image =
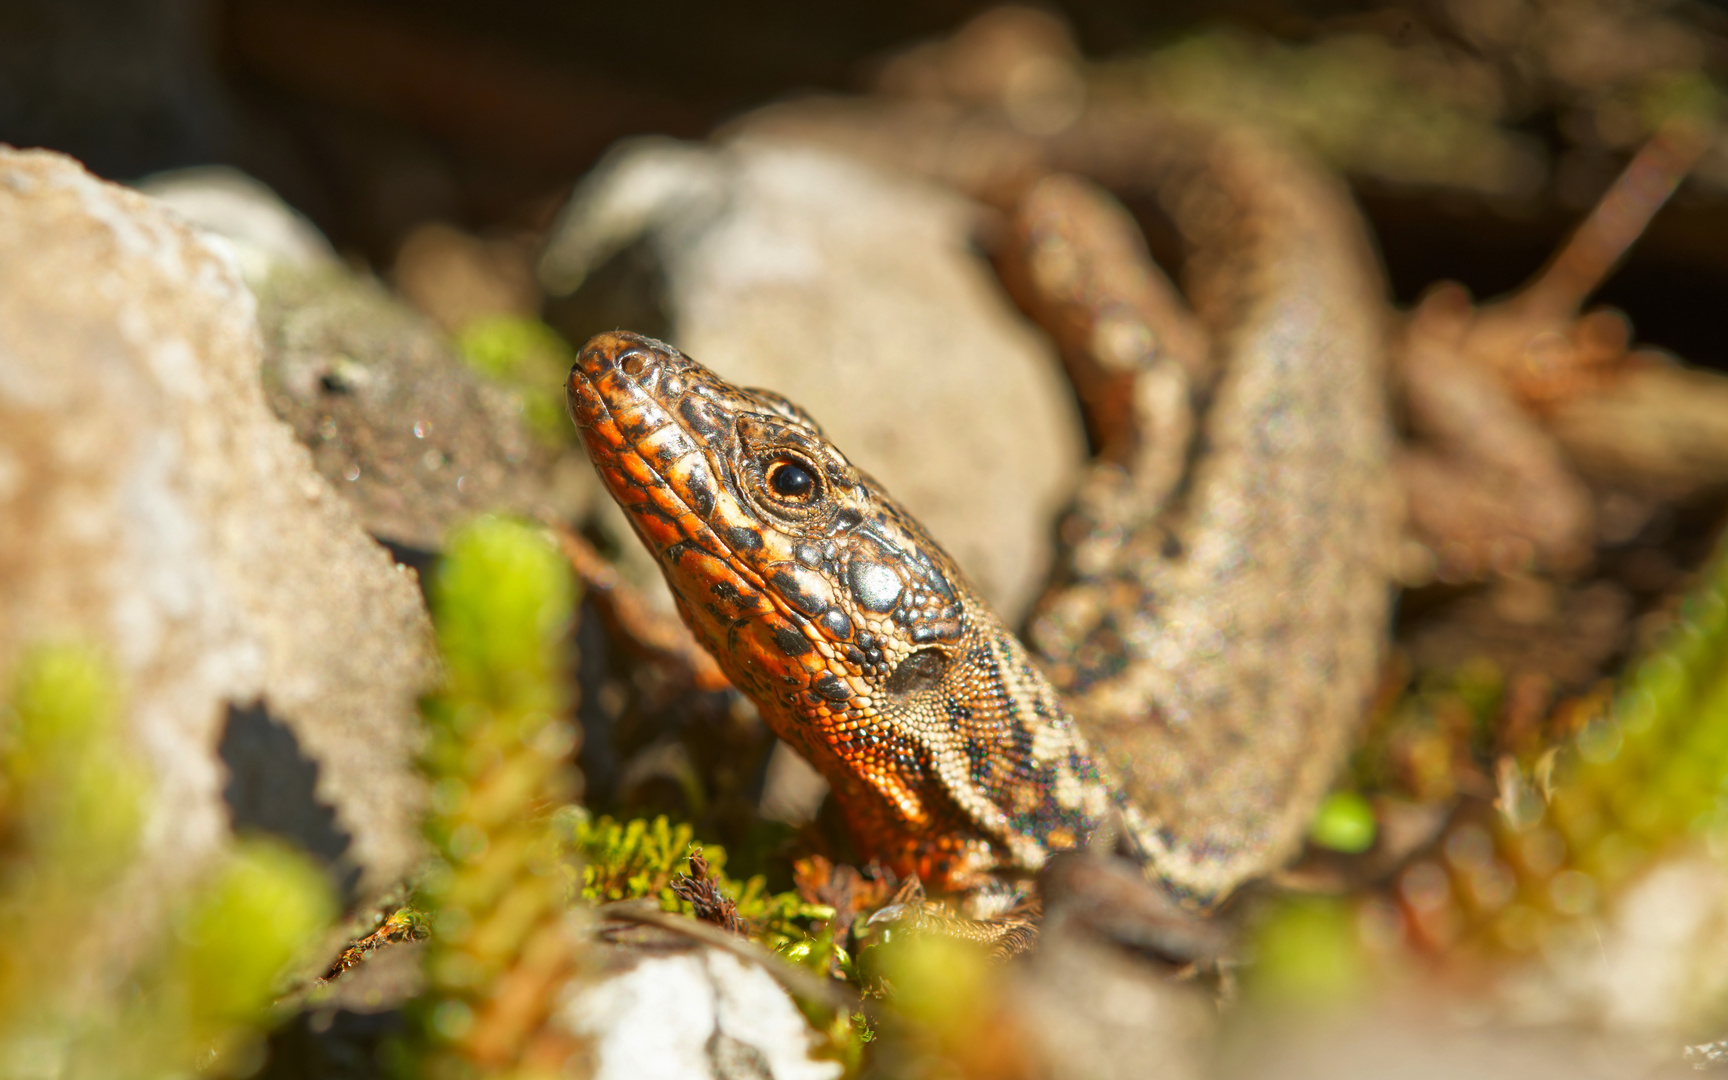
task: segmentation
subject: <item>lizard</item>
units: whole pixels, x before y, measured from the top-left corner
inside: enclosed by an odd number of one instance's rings
[[[1317,168],[1259,136],[1230,132],[1170,143],[1151,182],[1192,248],[1193,291],[1214,334],[1218,381],[1195,397],[1205,412],[1192,437],[1143,430],[1138,457],[1170,456],[1169,434],[1191,466],[1180,483],[1135,483],[1135,463],[1103,462],[1081,495],[1059,584],[1032,624],[1050,672],[988,608],[939,544],[797,406],[771,391],[736,387],[666,343],[621,331],[597,335],[580,350],[566,387],[570,412],[603,482],[659,563],[683,620],[774,731],[827,777],[860,852],[941,889],[959,891],[1042,867],[1051,855],[1109,834],[1175,896],[1202,910],[1290,858],[1372,695],[1391,608],[1386,564],[1397,515],[1388,478],[1380,280],[1363,229],[1339,186]]]

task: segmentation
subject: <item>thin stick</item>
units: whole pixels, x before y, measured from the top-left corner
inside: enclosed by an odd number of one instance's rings
[[[1525,303],[1534,307],[1570,314],[1575,313],[1607,277],[1708,148],[1714,130],[1689,116],[1671,118],[1646,142],[1561,249],[1525,291]]]

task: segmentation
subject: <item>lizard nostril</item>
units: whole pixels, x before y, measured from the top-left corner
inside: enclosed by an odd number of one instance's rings
[[[629,377],[640,380],[647,373],[653,369],[653,358],[643,351],[632,349],[619,358],[618,363],[619,368]]]

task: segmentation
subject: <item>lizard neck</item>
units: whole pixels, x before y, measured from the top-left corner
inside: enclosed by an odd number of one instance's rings
[[[828,775],[847,787],[840,795],[854,836],[869,838],[876,854],[900,873],[916,871],[924,881],[949,889],[971,889],[992,873],[1037,871],[1050,853],[1082,845],[1126,806],[1123,797],[1028,651],[968,589],[962,596],[969,628],[940,679],[928,687],[884,698],[876,722],[865,730],[829,735],[805,716],[782,714],[783,728],[828,742],[807,752],[819,764],[832,753]],[[893,769],[872,774],[863,760],[847,754],[855,742],[876,739],[893,746]]]

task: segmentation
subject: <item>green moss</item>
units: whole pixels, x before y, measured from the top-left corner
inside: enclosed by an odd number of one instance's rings
[[[457,336],[457,349],[473,369],[505,385],[521,396],[525,419],[531,431],[544,442],[555,446],[573,441],[574,430],[566,418],[562,387],[575,358],[569,344],[545,323],[517,316],[496,315],[478,319],[464,327]]]
[[[755,938],[776,949],[814,941],[808,933],[808,922],[833,916],[831,908],[807,903],[794,891],[768,892],[765,876],[755,874],[742,882],[725,875],[727,853],[721,845],[697,842],[692,828],[686,824],[672,825],[664,815],[651,820],[637,819],[621,823],[605,816],[595,819],[573,807],[563,822],[569,839],[583,859],[582,898],[598,903],[641,897],[656,898],[664,911],[691,914],[691,906],[673,893],[669,885],[676,874],[686,872],[690,851],[699,846],[710,865],[710,874],[752,927]]]
[[[1337,791],[1327,796],[1318,809],[1310,826],[1309,839],[1318,846],[1349,854],[1365,852],[1374,845],[1377,833],[1377,824],[1372,806],[1361,794],[1350,791]]]
[[[101,901],[134,855],[140,835],[145,776],[125,759],[115,678],[97,653],[76,647],[41,648],[23,658],[0,716],[0,1075],[25,1071],[33,1056],[61,1056],[78,1033],[79,1014],[59,976],[64,952],[86,938],[99,919]]]
[[[1541,178],[1540,159],[1527,139],[1501,128],[1483,89],[1457,77],[1456,68],[1430,47],[1407,46],[1366,34],[1338,35],[1302,45],[1289,45],[1231,30],[1199,33],[1152,53],[1134,67],[1140,91],[1162,104],[1235,123],[1247,121],[1289,132],[1339,167],[1399,183],[1454,188],[1496,195],[1525,195]]]
[[[1271,907],[1258,922],[1253,933],[1252,964],[1245,977],[1248,991],[1263,1004],[1308,1007],[1332,1005],[1356,1000],[1367,987],[1370,973],[1348,902],[1339,899],[1310,897],[1289,897]]]
[[[263,1032],[278,1017],[271,1005],[283,990],[282,974],[316,945],[336,914],[333,892],[325,875],[300,854],[270,840],[245,840],[173,913],[171,934],[134,976],[114,1032],[86,1031],[75,1053],[79,1074],[97,1077],[190,1075],[195,1071],[247,1075],[263,1062]]]
[[[575,943],[565,921],[574,878],[552,816],[575,790],[568,759],[575,742],[570,693],[564,682],[565,636],[571,621],[576,593],[567,565],[543,530],[503,519],[484,518],[456,532],[432,585],[433,613],[445,670],[444,686],[422,704],[430,738],[422,763],[432,791],[425,829],[440,860],[424,879],[414,906],[425,911],[432,928],[426,963],[428,990],[416,1007],[421,1041],[403,1056],[404,1070],[435,1077],[514,1074],[533,1053],[534,1039],[563,975],[575,961]]]
[[[1419,934],[1442,946],[1470,937],[1495,947],[1530,952],[1608,907],[1625,882],[1664,855],[1692,844],[1728,857],[1728,550],[1727,546],[1717,554],[1659,642],[1621,676],[1614,691],[1568,705],[1558,716],[1571,719],[1572,737],[1551,745],[1533,745],[1497,761],[1498,794],[1493,812],[1467,814],[1448,831],[1429,866],[1446,872],[1445,887],[1429,872],[1426,903],[1413,905],[1424,925]]]
[[[1610,705],[1582,726],[1571,749],[1559,760],[1548,817],[1566,841],[1573,865],[1609,889],[1655,854],[1689,840],[1702,840],[1720,854],[1728,854],[1728,548],[1716,554],[1698,590],[1682,604],[1675,621],[1659,645],[1624,677]]]
[[[158,940],[138,948],[145,959],[131,972],[117,1001],[68,985],[69,957],[103,937],[113,887],[138,851],[147,783],[143,771],[129,760],[115,678],[100,656],[86,648],[58,647],[35,650],[24,659],[0,717],[0,1076],[165,1077],[248,1071],[260,1062],[262,1036],[284,971],[315,942],[334,914],[332,891],[324,875],[298,854],[264,841],[243,842],[174,906]]]

